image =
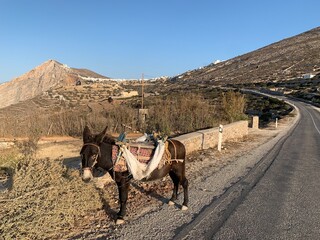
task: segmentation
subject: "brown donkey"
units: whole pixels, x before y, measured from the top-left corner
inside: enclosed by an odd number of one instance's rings
[[[93,178],[92,171],[94,167],[99,167],[109,172],[110,175],[116,183],[118,187],[120,206],[120,210],[117,215],[117,219],[116,223],[119,224],[124,223],[124,217],[126,213],[126,205],[129,188],[129,182],[132,176],[128,170],[124,172],[118,172],[114,170],[114,163],[112,159],[112,148],[116,143],[116,139],[108,134],[107,133],[107,126],[100,134],[92,134],[88,126],[85,126],[83,133],[83,141],[84,143],[80,153],[82,160],[82,168],[83,172],[82,179],[87,182]],[[188,181],[185,176],[185,161],[186,153],[184,145],[180,142],[171,138],[168,142],[168,148],[172,161],[165,163],[160,169],[156,168],[148,177],[148,181],[159,179],[169,174],[173,182],[174,186],[172,196],[168,203],[172,206],[177,198],[179,184],[182,185],[184,192],[184,200],[182,206],[182,210],[188,210]]]

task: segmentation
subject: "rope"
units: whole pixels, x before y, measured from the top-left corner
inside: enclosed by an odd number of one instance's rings
[[[177,159],[177,152],[176,147],[173,141],[169,139],[166,141],[168,141],[173,145],[174,149],[174,159]]]

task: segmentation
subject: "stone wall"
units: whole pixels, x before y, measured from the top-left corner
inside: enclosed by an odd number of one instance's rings
[[[182,135],[175,138],[174,139],[181,141],[186,147],[187,154],[195,151],[205,149],[212,148],[218,145],[218,140],[219,128],[213,128]],[[239,121],[226,125],[224,125],[223,129],[223,133],[222,142],[240,139],[247,135],[248,135],[248,121]]]

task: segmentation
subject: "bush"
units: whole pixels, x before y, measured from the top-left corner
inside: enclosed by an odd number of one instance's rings
[[[239,92],[229,91],[227,92],[222,94],[222,108],[224,112],[226,119],[230,122],[234,122],[240,120],[246,119],[246,117],[244,113],[245,109],[246,103],[245,95],[244,95]]]
[[[35,157],[36,153],[38,149],[38,141],[39,141],[42,134],[42,131],[37,128],[33,125],[29,128],[30,131],[28,135],[28,140],[15,142],[15,144],[19,151],[23,156],[23,157],[27,159]]]
[[[154,98],[153,104],[148,106],[150,110],[148,125],[148,131],[160,131],[166,133],[167,135],[171,135],[175,133],[184,133],[191,132],[195,130],[205,128],[212,127],[217,120],[217,114],[215,114],[215,109],[214,105],[210,104],[210,101],[205,99],[204,97],[199,94],[195,94],[181,95],[176,94],[175,96],[169,96],[162,99],[156,100]]]

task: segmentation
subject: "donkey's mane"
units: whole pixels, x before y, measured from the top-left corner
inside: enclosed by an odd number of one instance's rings
[[[106,134],[103,140],[104,143],[113,144],[115,144],[116,140],[116,138],[109,134]]]

